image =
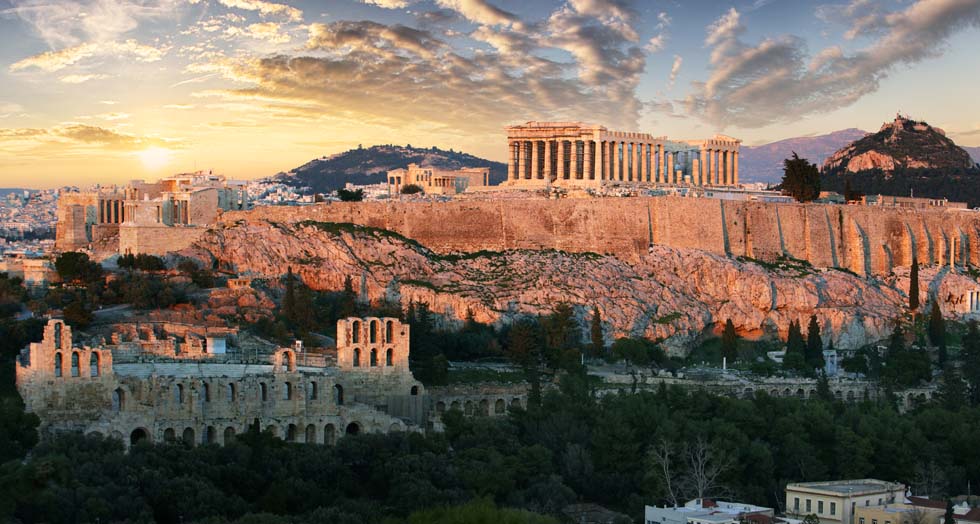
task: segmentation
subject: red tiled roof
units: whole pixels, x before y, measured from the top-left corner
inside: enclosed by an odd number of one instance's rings
[[[911,505],[915,506],[932,508],[937,509],[945,509],[947,506],[947,502],[942,500],[936,499],[930,499],[923,497],[910,496],[908,499]]]
[[[958,522],[962,520],[976,522],[980,522],[980,508],[973,508],[964,515],[954,515],[954,520]]]

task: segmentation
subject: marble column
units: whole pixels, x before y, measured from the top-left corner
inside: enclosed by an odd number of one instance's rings
[[[668,183],[676,183],[676,174],[674,170],[674,155],[672,151],[667,154],[667,165],[668,179]]]
[[[716,172],[717,152],[713,149],[707,150],[708,156],[708,170],[709,184],[713,186],[717,185]]]
[[[699,152],[699,163],[698,176],[697,185],[706,185],[704,180],[705,176],[704,169],[705,166],[706,152],[702,147]]]
[[[729,149],[726,153],[726,183],[730,186],[734,185],[734,152]]]
[[[509,141],[508,144],[509,150],[508,173],[508,181],[512,181],[516,178],[515,175],[517,171],[516,155],[516,143],[513,141]]]
[[[664,179],[665,169],[665,161],[663,144],[657,144],[658,158],[658,168],[657,183],[665,183]]]
[[[530,173],[529,177],[532,179],[539,179],[539,165],[540,161],[539,142],[535,140],[530,142],[531,146],[530,163]]]
[[[634,182],[640,182],[640,178],[639,176],[640,172],[639,165],[639,143],[633,141],[632,148],[632,177]]]
[[[552,159],[554,152],[554,142],[550,140],[544,142],[544,162],[543,160],[544,179],[550,182],[552,179]]]
[[[520,141],[518,146],[519,150],[518,155],[518,179],[524,179],[528,178],[527,175],[527,142],[524,141]]]
[[[615,181],[619,181],[619,165],[620,161],[619,157],[618,152],[619,143],[615,141],[610,141],[611,167],[611,171],[610,180]]]
[[[640,142],[636,145],[639,149],[638,156],[639,160],[638,167],[637,171],[639,176],[638,181],[641,182],[646,182],[647,169],[645,164],[646,154],[646,143]]]
[[[576,179],[580,178],[579,176],[578,165],[580,161],[578,150],[578,140],[572,140],[569,145],[571,149],[570,156],[570,179]]]
[[[739,151],[733,151],[733,185],[738,186],[739,184]]]

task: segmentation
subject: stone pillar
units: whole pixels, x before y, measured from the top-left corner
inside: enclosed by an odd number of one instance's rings
[[[610,159],[610,168],[611,168],[609,180],[614,181],[619,181],[619,165],[618,146],[618,142],[614,141],[609,141]]]
[[[564,180],[566,177],[566,172],[567,150],[564,140],[558,140],[556,144],[557,150],[557,155],[556,162],[557,160],[556,180]]]
[[[595,175],[592,149],[593,141],[589,140],[584,140],[583,143],[583,178],[589,180],[595,180]]]
[[[706,185],[704,180],[705,176],[704,170],[705,164],[706,152],[702,147],[699,151],[699,164],[697,181],[697,185]]]
[[[668,183],[676,183],[676,173],[674,170],[674,155],[672,151],[667,154],[667,165],[668,179]]]
[[[522,140],[518,144],[518,179],[527,179],[527,142]]]
[[[707,150],[708,156],[708,166],[709,182],[711,186],[717,185],[716,171],[717,153],[714,149]]]
[[[569,142],[570,152],[569,175],[569,179],[578,179],[578,165],[579,159],[577,147],[578,143],[578,140],[572,140]]]
[[[665,183],[665,160],[664,149],[663,144],[657,144],[658,158],[658,168],[657,183]]]
[[[733,185],[738,186],[739,184],[739,151],[733,151]]]
[[[642,142],[638,142],[637,146],[639,149],[638,155],[639,161],[637,172],[639,176],[638,179],[639,182],[646,182],[646,178],[647,170],[645,165],[646,153],[646,145]]]
[[[700,157],[695,157],[692,161],[692,175],[691,186],[700,186]]]
[[[554,142],[550,140],[544,141],[544,147],[543,176],[549,183],[552,179],[552,164],[553,148]]]
[[[639,144],[636,142],[632,142],[632,180],[635,182],[640,182],[639,173],[640,173],[639,166]]]
[[[734,152],[729,149],[726,153],[726,182],[728,186],[734,185],[734,167],[733,169],[734,161]]]
[[[603,152],[604,156],[603,160],[604,180],[608,181],[612,180],[612,162],[611,151],[612,149],[611,142],[607,140],[603,144]]]
[[[541,178],[539,168],[540,161],[539,142],[535,140],[530,142],[531,147],[530,162],[531,160],[530,177],[532,179],[537,179]]]
[[[513,141],[508,141],[509,154],[508,165],[508,181],[512,181],[516,178],[515,176],[517,171],[516,152],[516,143]]]

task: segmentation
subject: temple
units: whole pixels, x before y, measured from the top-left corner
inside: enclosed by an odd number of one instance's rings
[[[644,133],[613,131],[599,125],[576,122],[529,122],[507,128],[508,146],[508,186],[533,188],[557,186],[564,187],[593,188],[610,185],[738,186],[738,163],[740,140],[722,135],[703,140],[677,141]]]
[[[389,193],[394,194],[400,193],[405,186],[412,185],[419,186],[426,194],[455,194],[464,192],[468,189],[485,188],[489,185],[490,167],[478,167],[464,168],[457,170],[444,170],[411,163],[407,168],[388,171],[387,175]]]

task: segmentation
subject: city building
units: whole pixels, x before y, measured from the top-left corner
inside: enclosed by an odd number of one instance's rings
[[[942,524],[946,508],[946,501],[909,496],[898,502],[880,505],[864,506],[856,506],[854,518],[858,524]]]
[[[645,506],[644,518],[645,524],[738,524],[744,521],[750,521],[762,524],[768,524],[774,516],[773,509],[754,505],[734,502],[716,501],[712,499],[705,498],[688,501],[684,506],[676,507],[667,507]]]
[[[526,188],[567,187],[593,188],[608,185],[658,185],[739,186],[738,161],[740,140],[722,135],[702,140],[678,141],[643,133],[614,131],[600,125],[577,122],[528,122],[524,124],[507,127],[508,153],[508,174],[507,185]]]
[[[394,195],[399,194],[404,186],[411,185],[419,186],[427,194],[446,194],[450,195],[464,192],[470,189],[484,188],[489,186],[490,167],[463,168],[456,170],[444,170],[431,167],[425,167],[412,163],[407,168],[388,171],[387,175],[389,194]]]
[[[828,481],[817,482],[791,483],[786,486],[786,516],[800,518],[813,514],[819,518],[822,524],[859,524],[855,518],[857,508],[893,504],[904,501],[906,488],[903,484],[872,479]]]
[[[896,207],[914,209],[945,208],[954,209],[968,209],[968,204],[965,202],[954,202],[944,198],[940,199],[883,195],[868,195],[863,198],[867,206]]]
[[[220,212],[247,209],[249,202],[244,183],[228,180],[223,176],[205,172],[169,176],[151,184],[138,179],[122,187],[98,188],[93,191],[63,193],[59,198],[57,210],[56,249],[63,251],[85,249],[96,243],[119,242],[116,251],[121,254],[139,253],[160,254],[181,249],[195,240],[206,226],[215,223]]]

